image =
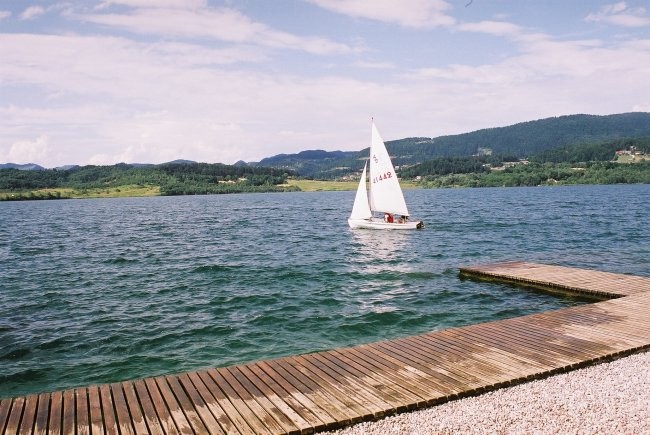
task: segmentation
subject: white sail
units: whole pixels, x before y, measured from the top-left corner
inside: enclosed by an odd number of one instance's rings
[[[369,207],[368,197],[366,187],[366,169],[367,163],[366,163],[363,170],[356,194],[355,199],[350,218],[355,220],[360,219],[369,219],[373,216]]]
[[[372,126],[372,140],[370,150],[370,196],[369,194],[370,207],[371,211],[384,212],[406,216],[410,216],[399,184],[397,176],[384,143],[373,121]]]
[[[361,178],[358,186],[351,214],[348,223],[351,229],[361,228],[376,229],[405,230],[422,229],[425,224],[421,221],[412,221],[400,218],[395,219],[373,216],[374,211],[381,214],[388,213],[395,215],[410,216],[393,166],[385,146],[373,122],[372,127],[372,138],[370,150],[370,164],[365,163]],[[370,189],[366,190],[366,172],[369,165]]]

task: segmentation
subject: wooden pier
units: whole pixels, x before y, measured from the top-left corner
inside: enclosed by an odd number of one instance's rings
[[[271,433],[310,433],[434,404],[573,369],[650,348],[650,278],[527,263],[504,263],[461,269],[461,276],[598,296],[611,299],[589,304],[510,319],[490,322],[353,347],[257,362],[248,364],[5,399],[0,402],[0,434],[110,434],[151,433],[157,434],[226,433],[254,434]]]

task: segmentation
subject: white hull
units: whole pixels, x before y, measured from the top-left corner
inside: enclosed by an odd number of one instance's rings
[[[386,222],[381,219],[372,218],[370,219],[348,219],[349,226],[354,229],[358,228],[373,229],[402,230],[411,230],[424,228],[424,225],[422,221],[415,221],[403,223],[390,223]]]

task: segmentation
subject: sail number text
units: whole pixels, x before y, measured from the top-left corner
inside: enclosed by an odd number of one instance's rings
[[[387,179],[392,178],[392,174],[391,172],[387,172],[383,174],[381,174],[377,177],[374,177],[372,180],[373,183],[376,183],[383,180]]]

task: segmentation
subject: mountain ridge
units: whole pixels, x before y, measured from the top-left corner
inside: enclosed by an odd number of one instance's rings
[[[443,157],[461,157],[475,155],[481,150],[487,150],[491,153],[519,158],[526,158],[547,150],[573,144],[624,138],[650,137],[650,112],[629,112],[620,114],[602,115],[573,114],[522,122],[502,127],[492,127],[455,135],[446,135],[433,138],[421,137],[410,137],[385,142],[395,166],[408,166]],[[368,154],[368,147],[359,151],[343,151],[307,150],[291,154],[283,153],[264,158],[257,162],[237,161],[234,166],[267,167],[296,171],[302,177],[334,179],[360,170]],[[23,165],[13,164],[1,164],[0,168],[11,167],[26,170],[44,170],[42,166],[31,163]],[[197,164],[193,161],[178,159],[160,165],[179,164]],[[138,166],[146,166],[151,164],[134,164],[125,165]],[[72,167],[77,165],[66,165]]]
[[[415,137],[386,141],[386,145],[395,166],[410,166],[437,158],[456,157],[464,157],[476,155],[481,148],[492,153],[515,158],[527,158],[550,149],[581,143],[627,138],[650,137],[650,112],[630,112],[621,114],[601,115],[573,114],[522,122],[503,127],[493,127],[455,135],[440,136],[435,138]],[[324,179],[333,179],[352,172],[359,172],[363,166],[363,161],[368,158],[368,147],[358,152],[331,152],[320,160],[300,158],[300,154],[281,154],[264,159],[259,162],[273,163],[271,167],[295,170],[302,176]],[[344,153],[339,159],[332,158],[335,153]]]

